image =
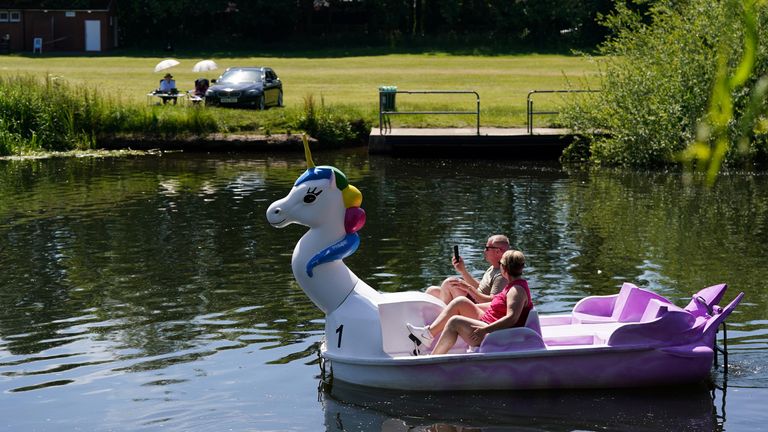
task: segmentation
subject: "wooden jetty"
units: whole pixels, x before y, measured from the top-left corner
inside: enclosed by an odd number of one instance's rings
[[[444,156],[474,158],[501,158],[557,160],[565,149],[576,137],[568,129],[534,128],[530,134],[528,128],[489,128],[483,127],[478,129],[474,128],[398,128],[386,129],[372,128],[369,138],[369,152],[373,154],[388,154],[396,156]]]

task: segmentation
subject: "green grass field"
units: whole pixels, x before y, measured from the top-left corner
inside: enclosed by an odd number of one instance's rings
[[[559,55],[519,55],[479,56],[436,54],[402,54],[392,55],[307,58],[295,57],[214,57],[220,68],[208,73],[195,73],[190,69],[201,59],[177,54],[180,65],[170,69],[181,92],[193,88],[193,81],[199,77],[215,78],[229,66],[269,66],[275,69],[284,84],[285,109],[271,109],[264,113],[247,110],[211,108],[233,130],[257,129],[266,122],[279,123],[276,118],[301,111],[306,97],[313,94],[314,100],[334,109],[356,113],[378,125],[378,86],[395,84],[399,90],[475,90],[481,95],[481,126],[521,127],[526,124],[526,96],[529,90],[599,87],[596,64],[582,57]],[[153,67],[164,58],[147,56],[112,56],[82,57],[47,55],[33,57],[13,55],[0,57],[0,75],[29,74],[42,77],[47,74],[67,81],[71,84],[97,88],[106,96],[127,104],[147,104],[145,94],[156,87],[163,73],[153,73]],[[397,101],[399,110],[475,110],[474,95],[429,96],[400,94]],[[419,116],[394,117],[394,125],[421,127],[434,126],[453,127],[472,126],[475,120],[473,116]],[[536,95],[536,110],[555,109],[562,97],[558,95]],[[536,118],[536,126],[546,126],[552,121],[551,117]],[[164,109],[184,109],[170,106]]]

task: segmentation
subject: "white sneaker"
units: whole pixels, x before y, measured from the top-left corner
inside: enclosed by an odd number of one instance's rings
[[[406,323],[407,328],[410,333],[409,338],[418,346],[423,344],[425,348],[426,347],[430,347],[434,341],[434,337],[430,332],[428,326],[420,327],[411,325],[410,323]]]

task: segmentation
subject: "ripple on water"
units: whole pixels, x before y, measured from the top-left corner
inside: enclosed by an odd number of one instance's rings
[[[289,262],[295,242],[306,228],[293,226],[277,231],[264,222],[265,206],[286,194],[305,167],[301,155],[166,155],[159,157],[103,161],[48,161],[17,165],[12,169],[0,161],[0,344],[0,390],[7,396],[2,407],[13,414],[4,421],[20,430],[48,430],[85,429],[128,430],[322,429],[324,413],[335,426],[334,402],[315,402],[317,350],[324,331],[324,317],[293,281]],[[344,260],[362,280],[383,291],[421,290],[455,273],[449,258],[456,243],[476,277],[486,269],[482,248],[488,235],[503,232],[528,258],[526,274],[541,313],[566,313],[584,296],[615,294],[624,281],[648,287],[684,306],[697,289],[723,281],[731,285],[727,300],[743,289],[748,295],[728,321],[730,387],[768,389],[768,295],[765,291],[767,242],[761,241],[768,229],[768,178],[728,178],[715,193],[684,186],[674,174],[574,172],[525,162],[397,159],[325,153],[323,163],[339,163],[362,193],[368,218],[357,253]],[[644,425],[663,414],[674,425],[703,419],[686,413],[702,406],[654,405],[654,397],[617,396],[617,411]],[[454,409],[442,419],[488,419],[488,407],[501,401],[529,410],[531,402],[507,401],[503,395],[468,402],[459,395],[455,405],[432,396],[431,410],[443,402]],[[626,429],[627,423],[580,423],[571,411],[553,423],[563,429]],[[570,398],[562,403],[600,413],[609,397],[596,395],[590,407]],[[371,411],[355,409],[356,398],[337,411],[360,421]],[[57,429],[23,421],[43,411]],[[739,411],[744,402],[729,408],[731,415],[760,418],[762,410]],[[424,413],[402,403],[399,410],[416,417]],[[658,406],[658,411],[634,412],[631,407]],[[711,420],[712,404],[703,407],[704,420]],[[513,421],[505,410],[496,410],[499,419]],[[397,407],[398,395],[384,402]],[[552,395],[533,399],[546,404]]]

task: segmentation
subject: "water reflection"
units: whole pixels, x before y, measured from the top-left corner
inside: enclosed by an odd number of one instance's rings
[[[206,424],[226,424],[232,429],[318,429],[320,407],[309,404],[296,428],[288,421],[269,423],[279,418],[291,419],[300,402],[314,401],[312,378],[324,318],[298,287],[290,274],[290,254],[304,228],[273,229],[263,220],[267,204],[285,195],[305,167],[302,155],[171,155],[140,158],[0,161],[0,393],[8,424],[20,430],[49,430],[30,420],[37,411],[57,412],[74,423],[73,408],[93,430],[104,420],[85,409],[110,413],[123,431],[160,423],[168,430],[188,430],[190,413],[214,412]],[[567,312],[582,296],[614,293],[624,280],[656,290],[683,307],[698,288],[727,281],[732,291],[746,291],[746,299],[729,319],[730,379],[742,391],[768,388],[768,271],[763,264],[768,252],[768,175],[725,174],[713,190],[684,185],[675,173],[565,171],[557,165],[506,161],[420,160],[370,157],[364,152],[318,152],[316,162],[338,166],[363,193],[363,205],[368,215],[359,250],[345,261],[368,284],[387,292],[422,289],[453,273],[450,262],[451,246],[458,243],[476,275],[483,273],[482,248],[488,233],[503,232],[529,257],[528,275],[541,313]],[[566,418],[582,412],[589,421],[573,423],[579,427],[624,429],[623,417],[657,425],[651,413],[645,421],[634,405],[654,407],[678,425],[686,418],[712,430],[700,393],[682,396],[687,403],[667,411],[649,396],[620,393],[603,400],[599,394],[581,393],[565,399],[533,393],[525,396],[544,411],[531,418],[519,409],[529,403],[504,394],[430,398],[441,416],[424,415],[419,397],[394,394],[392,415],[350,405],[365,395],[323,397],[324,406],[337,406],[346,426],[375,413],[377,424],[405,421],[423,428],[436,424],[489,428],[490,417],[531,428],[532,418],[542,418],[554,428],[566,429]],[[598,402],[612,404],[619,417],[595,418]],[[764,419],[761,408],[748,408],[743,399],[728,412],[748,409],[750,418]],[[108,392],[111,398],[92,397],[78,410],[67,402]],[[287,389],[281,398],[258,392],[264,386]],[[137,421],[114,413],[135,408]],[[235,412],[212,393],[237,402]],[[577,407],[578,412],[557,410],[558,405]],[[246,416],[255,411],[270,421]],[[384,398],[373,405],[389,406]]]
[[[388,432],[411,431],[447,432],[490,431],[565,431],[582,430],[586,431],[609,430],[636,431],[723,431],[725,389],[704,387],[574,391],[527,391],[471,393],[407,393],[357,387],[337,382],[330,391],[321,391],[319,395],[325,414],[325,426],[328,431],[362,430]]]

